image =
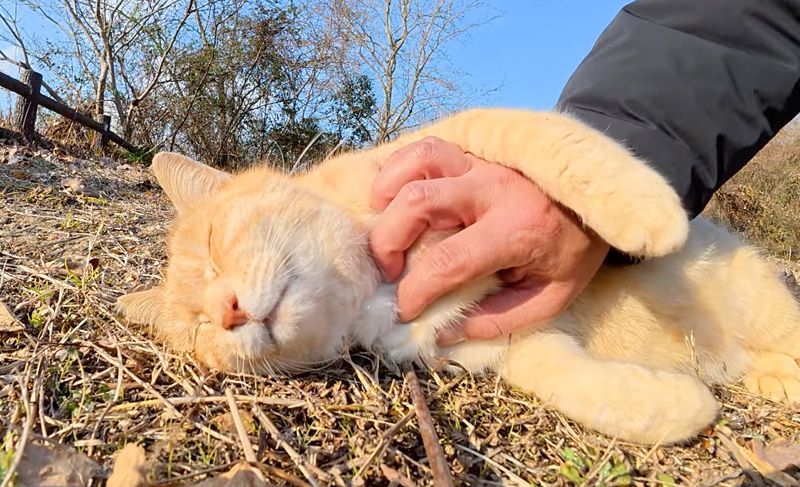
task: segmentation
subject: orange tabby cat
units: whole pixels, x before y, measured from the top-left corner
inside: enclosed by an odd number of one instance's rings
[[[572,418],[603,433],[639,443],[676,442],[692,437],[714,420],[718,406],[706,384],[733,382],[744,376],[747,388],[776,399],[800,400],[800,313],[796,302],[755,250],[700,217],[690,224],[675,192],[659,174],[607,137],[560,113],[482,109],[463,112],[377,148],[333,158],[306,174],[291,177],[262,166],[234,176],[170,153],[156,155],[152,170],[176,208],[166,279],[157,289],[120,297],[121,308],[130,321],[151,324],[164,341],[215,368],[254,372],[298,372],[339,356],[343,338],[363,347],[379,347],[395,360],[450,358],[473,372],[496,371],[509,383],[535,395]],[[478,279],[439,299],[411,324],[395,323],[394,286],[383,284],[368,251],[367,236],[373,216],[367,200],[372,181],[390,153],[405,144],[422,139],[436,143],[432,136],[451,141],[478,157],[518,169],[617,249],[649,259],[639,265],[603,268],[569,309],[547,325],[495,340],[466,342],[443,350],[435,347],[435,333],[463,317],[464,312],[500,285],[496,275]],[[428,231],[426,244],[440,240],[444,234]]]

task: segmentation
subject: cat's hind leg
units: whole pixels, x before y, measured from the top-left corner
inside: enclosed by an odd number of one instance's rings
[[[763,316],[758,321],[753,334],[754,339],[749,341],[752,363],[749,371],[744,378],[744,385],[751,392],[779,401],[786,400],[800,404],[800,306],[784,284],[769,278],[768,285],[762,285],[765,294],[760,300]],[[762,272],[768,275],[766,270]]]
[[[523,338],[512,344],[504,359],[501,374],[512,385],[534,394],[572,419],[604,434],[633,442],[647,444],[679,442],[693,437],[713,422],[718,410],[718,404],[708,388],[698,379],[689,375],[661,370],[656,370],[633,364],[602,360],[591,357],[571,336],[556,332],[538,332]]]
[[[800,403],[800,366],[797,359],[787,354],[776,352],[753,353],[751,370],[746,374],[743,380],[745,387],[751,392],[778,401],[783,401],[787,400],[793,403]]]

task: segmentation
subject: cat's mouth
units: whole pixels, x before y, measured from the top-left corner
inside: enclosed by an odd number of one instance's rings
[[[271,310],[261,322],[266,329],[271,343],[278,345],[278,342],[275,337],[274,328],[277,324],[277,318],[288,291],[292,283],[290,279],[283,288]]]

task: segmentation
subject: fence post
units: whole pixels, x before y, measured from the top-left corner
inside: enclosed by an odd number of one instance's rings
[[[100,139],[95,138],[95,150],[103,150],[107,147],[109,140],[110,129],[111,123],[111,115],[103,115],[101,121],[103,128]]]
[[[35,125],[38,108],[38,101],[42,80],[42,74],[30,70],[22,70],[20,74],[20,81],[28,86],[32,92],[26,97],[18,94],[15,112],[15,125],[20,132],[27,141],[33,142],[35,137]]]

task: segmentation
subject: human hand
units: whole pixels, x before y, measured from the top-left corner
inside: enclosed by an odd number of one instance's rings
[[[437,342],[443,347],[467,339],[490,339],[550,320],[565,310],[594,276],[608,253],[609,245],[587,228],[568,210],[554,202],[529,180],[514,170],[498,164],[493,164],[461,151],[456,145],[432,136],[404,147],[393,153],[372,185],[371,203],[375,210],[382,211],[370,235],[370,247],[376,262],[389,282],[397,280],[404,270],[404,254],[423,231],[451,229],[463,225],[464,229],[429,248],[398,284],[397,301],[401,322],[412,320],[437,298],[472,279],[498,273],[506,287],[482,301],[462,325],[441,333]]]

